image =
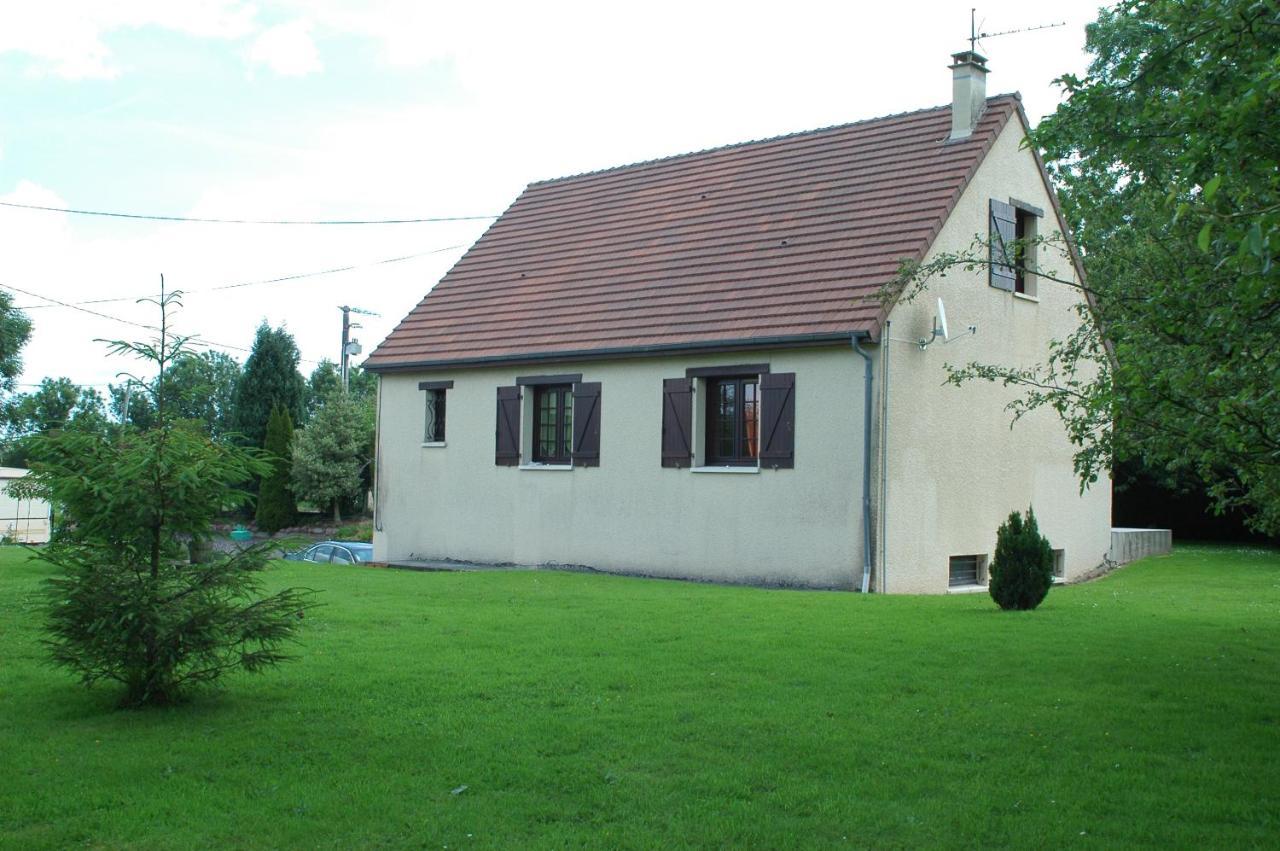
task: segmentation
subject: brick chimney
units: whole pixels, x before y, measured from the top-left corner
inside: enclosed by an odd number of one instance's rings
[[[986,77],[988,70],[984,63],[986,59],[972,50],[953,54],[953,64],[949,66],[953,71],[952,129],[949,138],[953,140],[964,139],[971,135],[985,107],[986,99]]]

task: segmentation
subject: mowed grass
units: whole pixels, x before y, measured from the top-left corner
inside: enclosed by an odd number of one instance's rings
[[[1280,555],[1272,551],[1193,548],[1129,567],[1090,585],[1054,590],[1038,612],[1001,614],[986,596],[912,598],[765,590],[551,572],[432,574],[280,563],[269,572],[269,585],[301,584],[320,589],[326,606],[309,614],[299,661],[263,676],[237,676],[185,707],[156,711],[115,711],[110,689],[88,691],[42,661],[38,591],[49,570],[13,548],[0,552],[0,844],[14,848],[64,847],[565,847],[1274,846],[1280,836]]]

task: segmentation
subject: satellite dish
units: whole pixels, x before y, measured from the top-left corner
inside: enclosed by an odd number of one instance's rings
[[[947,320],[944,303],[940,296],[937,300],[937,317],[938,333],[942,338],[945,344],[948,340],[949,336]]]

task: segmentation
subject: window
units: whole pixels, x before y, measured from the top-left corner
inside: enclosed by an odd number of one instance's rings
[[[996,288],[1029,296],[1035,296],[1036,288],[1034,272],[1035,264],[1035,241],[1038,231],[1038,219],[1044,216],[1044,210],[1013,198],[1008,203],[995,199],[990,199],[989,249],[990,285]]]
[[[534,388],[534,414],[533,459],[535,463],[565,465],[571,464],[572,438],[573,394],[572,384],[538,386]]]
[[[583,382],[581,374],[556,374],[518,377],[515,386],[497,387],[497,408],[495,462],[496,466],[522,466],[527,469],[550,468],[587,468],[600,466],[602,386],[600,382]]]
[[[986,583],[986,555],[965,555],[949,557],[949,587],[958,587],[982,585]]]
[[[670,468],[688,468],[697,463],[705,466],[698,469],[740,467],[777,470],[794,468],[795,442],[795,373],[772,373],[768,363],[688,368],[684,378],[664,379],[662,385],[661,465]],[[694,396],[702,397],[695,424]]]
[[[446,390],[453,388],[453,381],[423,381],[418,384],[419,390],[425,391],[425,410],[423,440],[424,445],[442,446],[445,442],[446,404]]]
[[[1065,580],[1065,551],[1062,549],[1052,549],[1053,565],[1053,577],[1058,580]]]
[[[1037,218],[1031,211],[1017,207],[1015,217],[1015,233],[1017,242],[1013,247],[1013,254],[1015,278],[1014,283],[1014,292],[1032,296],[1036,295],[1035,277],[1030,270],[1034,269],[1035,247],[1033,241],[1036,236]]]
[[[432,389],[426,391],[426,407],[424,443],[439,443],[445,441],[445,418],[446,398],[444,389]]]
[[[707,379],[706,424],[706,461],[708,465],[725,465],[744,466],[758,464],[759,453],[759,379],[757,375]]]

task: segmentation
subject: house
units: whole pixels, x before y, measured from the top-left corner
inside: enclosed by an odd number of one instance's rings
[[[29,471],[23,468],[0,467],[0,538],[16,543],[35,544],[47,543],[50,539],[51,527],[51,507],[45,500],[20,498],[8,494],[7,485],[28,475]]]
[[[953,104],[531,184],[364,363],[380,377],[374,548],[376,560],[450,559],[490,563],[586,565],[602,571],[705,580],[920,593],[982,587],[998,526],[1012,510],[1032,506],[1055,551],[1059,573],[1069,579],[1099,565],[1109,548],[1110,482],[1080,492],[1065,431],[1052,412],[1037,411],[1012,426],[1005,406],[1015,391],[989,383],[946,386],[944,363],[1031,364],[1045,359],[1048,343],[1077,327],[1080,290],[999,265],[936,279],[922,297],[887,305],[877,296],[906,260],[966,249],[977,236],[1066,232],[1038,155],[1021,145],[1028,125],[1017,95],[985,97],[986,60],[971,51],[953,57]],[[1058,278],[1080,280],[1074,260],[1046,251],[1027,265]],[[954,333],[929,344],[942,297]]]

